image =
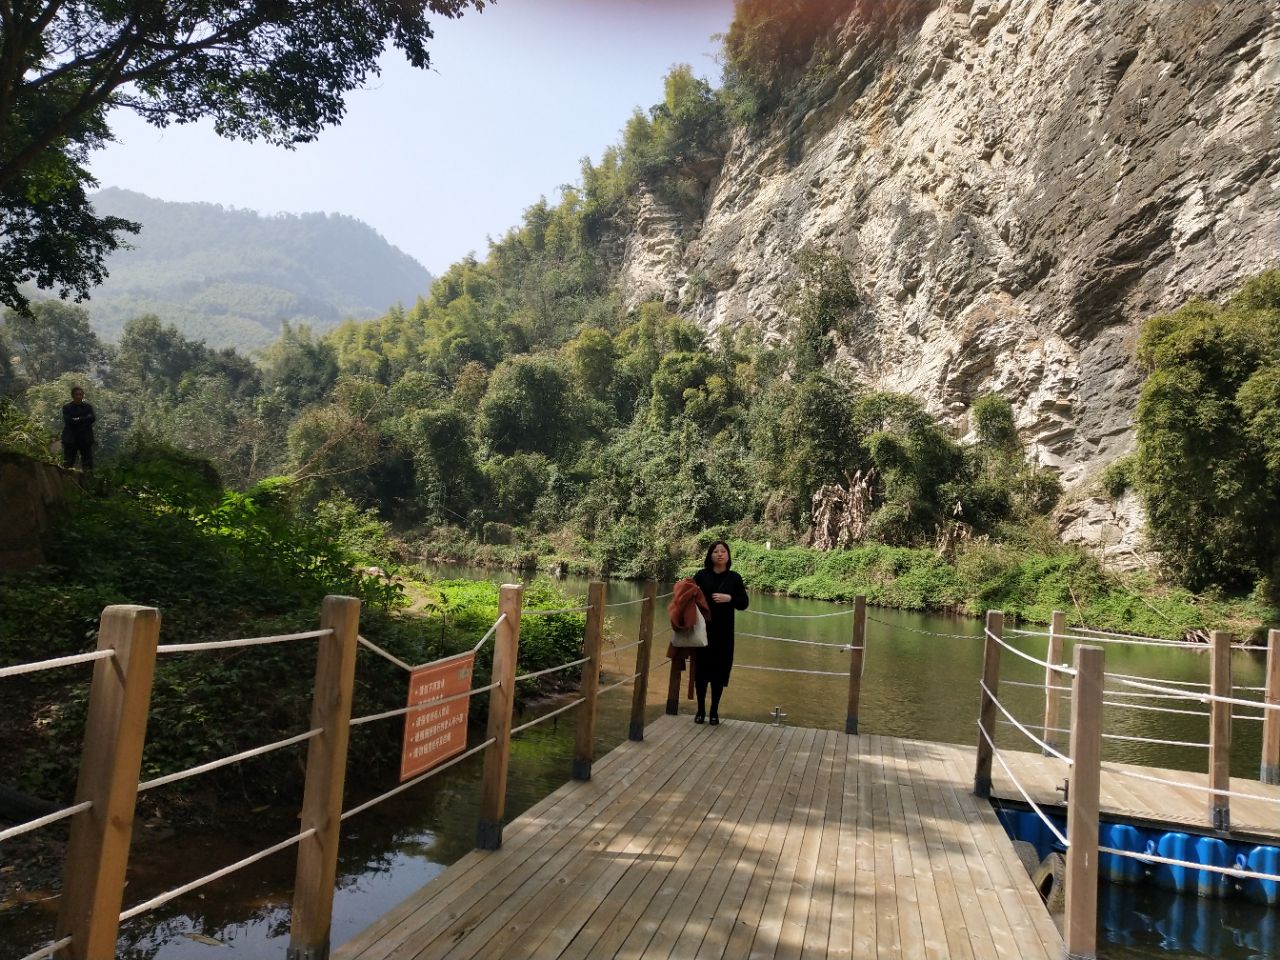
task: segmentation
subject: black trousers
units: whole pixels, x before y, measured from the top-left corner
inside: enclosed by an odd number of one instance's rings
[[[63,441],[63,467],[70,470],[75,464],[78,454],[82,469],[89,470],[93,468],[93,443]]]

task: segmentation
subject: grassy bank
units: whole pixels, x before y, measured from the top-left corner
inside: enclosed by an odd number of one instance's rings
[[[1063,610],[1074,625],[1174,639],[1190,630],[1229,629],[1242,636],[1280,624],[1280,611],[1256,597],[1204,596],[1164,584],[1151,574],[1111,571],[1083,551],[1051,542],[965,543],[951,560],[933,550],[870,545],[855,549],[826,552],[797,547],[770,549],[763,544],[737,539],[721,528],[677,544],[650,546],[640,555],[619,557],[591,545],[543,536],[513,536],[508,544],[481,544],[457,530],[415,542],[414,552],[425,558],[492,568],[567,572],[581,575],[668,579],[695,571],[708,542],[726,535],[734,550],[734,564],[752,589],[810,599],[847,602],[861,593],[872,605],[915,610],[956,612],[979,616],[994,608],[1027,623],[1047,624],[1054,610]]]

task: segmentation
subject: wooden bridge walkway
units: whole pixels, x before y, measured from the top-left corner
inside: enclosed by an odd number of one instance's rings
[[[731,721],[717,728],[694,725],[687,716],[664,716],[646,729],[646,741],[624,743],[598,762],[592,781],[568,783],[507,826],[501,850],[471,853],[335,954],[341,960],[630,957],[1059,959],[1064,943],[988,802],[971,795],[975,751],[954,745]]]

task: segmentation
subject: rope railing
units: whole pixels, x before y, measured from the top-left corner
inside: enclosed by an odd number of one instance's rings
[[[1186,789],[1215,796],[1223,796],[1280,805],[1280,798],[1242,792],[1229,789],[1225,790],[1197,784],[1167,779],[1118,768],[1108,764],[1104,764],[1101,769],[1106,772],[1111,774],[1163,785]]]
[[[545,616],[586,612],[592,608],[590,604],[580,606],[550,609],[526,609],[521,612],[521,617]]]
[[[1017,649],[1006,642],[999,636],[995,634],[990,630],[984,628],[985,635],[1002,647],[1012,653],[1034,664],[1047,669],[1051,669],[1060,674],[1068,676],[1076,676],[1076,670],[1068,665],[1064,664],[1053,664],[1045,660],[1040,659]]]
[[[518,682],[531,679],[585,664],[590,661],[591,657],[585,657],[580,659],[534,672],[519,675],[514,679]]]
[[[383,719],[410,714],[436,708],[448,703],[490,691],[501,687],[501,682],[497,681],[483,687],[474,688],[446,697],[427,701],[378,713],[351,719],[348,725],[355,726]]]
[[[137,789],[139,794],[154,788],[218,769],[252,757],[261,755],[311,739],[323,732],[319,727],[301,734],[251,749],[213,761],[140,783]]]
[[[769,640],[779,642],[798,644],[825,648],[839,651],[848,652],[852,647],[848,644],[836,644],[790,638],[754,634],[738,631],[737,636]]]
[[[475,645],[472,650],[472,653],[477,653],[484,645],[496,632],[501,624],[506,621],[507,615],[503,612],[495,621],[489,629]]]
[[[740,612],[741,614],[783,619],[821,619],[850,616],[855,612],[852,608],[831,613],[806,615],[800,614],[787,614],[773,613],[749,608]]]
[[[64,667],[90,662],[115,656],[115,649],[104,649],[90,652],[45,660],[7,666],[0,669],[0,678],[2,678]]]
[[[362,635],[357,635],[357,641],[359,644],[372,652],[402,669],[407,672],[411,672],[416,668],[366,638]]]
[[[846,671],[824,671],[789,668],[784,668],[750,664],[740,664],[734,663],[735,668],[783,673],[840,677],[847,679],[850,674]]]
[[[626,601],[616,601],[605,605],[605,609],[611,609],[633,605],[638,603],[642,603],[648,598],[642,597]]]
[[[642,675],[639,671],[633,674],[607,686],[599,688],[598,693],[604,693],[625,685],[632,683]]]
[[[1211,745],[1207,743],[1188,741],[1178,741],[1139,736],[1117,734],[1101,733],[1101,738],[1105,740],[1112,740],[1126,742],[1146,743],[1156,745],[1194,748],[1203,749],[1209,749]],[[1048,732],[1062,733],[1067,734],[1071,733],[1070,729],[1057,727],[1045,727]]]
[[[92,808],[92,801],[85,801],[0,831],[0,842],[38,829]]]
[[[1182,686],[1208,689],[1211,685],[1208,682],[1170,679],[1161,679],[1160,683],[1176,686]],[[1138,675],[1133,675],[1115,672],[1109,672],[1105,675],[1110,678],[1119,678],[1143,681],[1153,679]],[[1254,692],[1265,692],[1267,688],[1263,686],[1253,686],[1233,684],[1233,689]]]
[[[510,732],[512,736],[518,733],[530,728],[582,704],[586,701],[586,697],[580,697],[569,703],[520,726],[513,728]]]
[[[311,828],[237,862],[154,898],[120,913],[119,920],[122,922],[147,912],[216,880],[226,876],[313,836],[317,832],[315,828]]]
[[[650,667],[649,672],[651,673],[663,666],[667,665],[671,663],[671,659],[672,658],[668,657]]]
[[[1069,766],[1073,763],[1072,759],[1059,751],[1051,745],[1034,734],[1015,718],[1011,713],[988,688],[985,682],[980,680],[979,684],[981,689],[989,696],[996,707],[1007,719],[1009,723],[1016,728],[1046,753],[1064,762]]]
[[[44,958],[50,958],[57,952],[71,945],[73,941],[73,937],[67,936],[59,940],[49,944],[26,956],[21,960],[44,960]]]
[[[361,804],[341,814],[340,820],[344,821],[374,806],[395,795],[405,791],[493,745],[496,741],[493,737],[476,746],[458,755],[411,780],[401,784],[372,799]]]
[[[999,682],[1003,685],[1033,688],[1041,690],[1051,690],[1064,693],[1068,695],[1072,694],[1072,688],[1068,686],[1055,685],[1025,681],[1018,681],[1003,679]]]
[[[637,641],[621,646],[611,647],[604,651],[601,655],[614,656],[627,650],[641,646],[645,641]]]
[[[1254,879],[1274,881],[1280,881],[1280,875],[1256,872],[1236,867],[1225,867],[1164,857],[1157,854],[1123,850],[1099,845],[1098,852],[1138,860],[1143,862],[1182,867],[1211,872],[1243,879]]]
[[[867,615],[868,621],[892,630],[913,633],[920,635],[940,637],[950,639],[974,640],[980,638],[982,634],[958,634],[925,630],[900,624],[892,623]]]
[[[1178,699],[1193,700],[1204,703],[1224,703],[1260,709],[1267,711],[1280,711],[1280,703],[1273,704],[1265,702],[1232,697],[1223,697],[1208,693],[1195,693],[1132,680],[1119,680],[1122,685],[1147,691],[1167,694],[1169,699]]]
[[[992,755],[1000,764],[1011,781],[1045,825],[1054,835],[1063,847],[1069,847],[1068,838],[1060,832],[1052,821],[1032,798],[1026,789],[1022,785],[1003,758],[1001,752],[996,746],[992,738],[979,722],[978,728],[981,735],[991,749]]]
[[[156,654],[169,654],[205,651],[263,645],[330,636],[333,632],[330,628],[289,634],[220,641],[213,641],[179,644],[159,645],[156,649]]]

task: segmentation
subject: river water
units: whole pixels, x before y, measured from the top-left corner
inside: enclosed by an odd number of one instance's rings
[[[471,849],[475,838],[481,756],[476,756],[344,823],[333,932],[335,946],[348,940]],[[975,743],[983,628],[978,620],[874,609],[868,611],[867,644],[860,717],[863,732],[967,744]],[[798,637],[831,645],[850,642],[852,616],[818,617],[850,608],[823,602],[753,594],[752,611],[814,618],[794,620],[739,614],[734,676],[720,707],[723,718],[768,721],[778,707],[789,725],[843,730],[847,679],[749,669],[754,665],[816,671],[847,671],[847,653],[761,637]],[[289,938],[289,906],[295,859],[290,849],[123,925],[120,956],[129,960],[205,960],[283,957]],[[1099,956],[1120,960],[1216,957],[1226,960],[1280,956],[1279,911],[1239,901],[1203,901],[1150,889],[1111,889],[1104,884]],[[146,846],[161,853],[131,864],[126,907],[256,852],[293,832],[295,821],[266,812],[253,821]],[[506,815],[514,817],[569,779],[576,710],[522,733],[512,745]],[[1111,645],[1106,648],[1107,671],[1188,682],[1207,682],[1210,658],[1202,651]],[[1111,708],[1107,717],[1107,733],[1197,743],[1208,741],[1205,718]],[[54,900],[0,911],[0,960],[16,960],[51,939]],[[1010,682],[1042,683],[1041,668],[1007,654],[1002,661],[1001,701],[1020,719],[1039,724],[1043,708],[1042,691]],[[1104,759],[1204,771],[1207,758],[1203,748],[1107,740]],[[640,604],[611,608],[604,664],[607,681],[632,673],[635,651],[607,652],[637,638]],[[601,695],[597,725],[597,757],[626,739],[630,705],[630,686]],[[1240,720],[1233,729],[1233,776],[1257,778],[1262,724]],[[1260,653],[1232,654],[1237,686],[1262,686],[1265,663]],[[665,666],[651,674],[648,701],[649,720],[662,713],[668,677]],[[611,582],[607,600],[612,605],[641,597],[639,583]],[[457,569],[436,573],[504,580],[512,574]],[[1015,646],[1043,658],[1044,639],[1014,638]],[[1026,749],[1017,732],[1005,727],[998,742],[1007,749]],[[349,793],[376,794],[392,784],[349,783]],[[569,578],[561,586],[585,596],[586,582]],[[655,664],[665,644],[655,644]]]

